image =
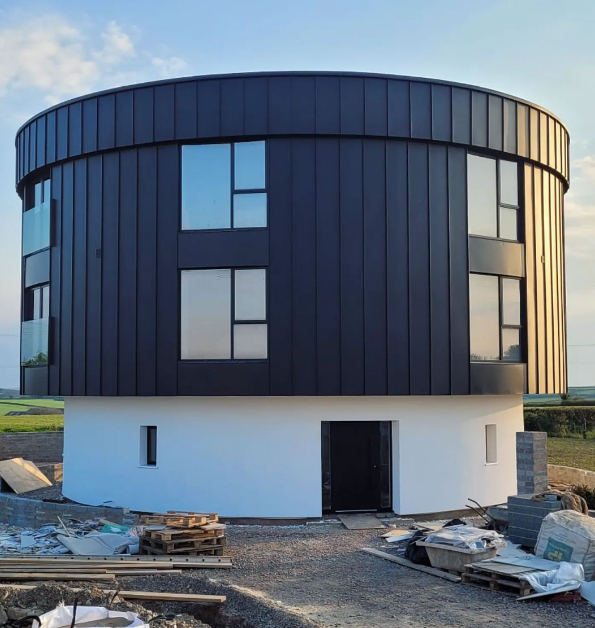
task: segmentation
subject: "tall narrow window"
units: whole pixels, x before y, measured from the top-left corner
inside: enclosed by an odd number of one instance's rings
[[[266,359],[268,354],[267,341],[268,334],[266,296],[266,270],[261,269],[221,269],[187,270],[181,272],[181,359],[203,360],[256,359]]]
[[[497,361],[522,362],[521,341],[521,325],[520,280],[495,276],[471,273],[470,277],[469,292],[470,314],[470,345],[472,361]]]
[[[494,464],[498,462],[497,439],[497,428],[496,424],[487,424],[485,428],[486,456],[486,464]]]
[[[51,208],[50,204],[51,198],[50,179],[45,179],[34,184],[25,189],[24,207],[22,230],[22,255],[26,256],[50,246],[50,242]]]
[[[469,154],[467,162],[468,166],[467,178],[468,192],[468,231],[470,235],[490,237],[518,241],[519,208],[518,187],[518,167],[516,162],[495,159]]]
[[[157,426],[141,426],[140,439],[140,466],[157,466]]]
[[[254,141],[229,144],[187,145],[182,147],[182,210],[181,225],[183,230],[199,230],[267,227],[266,163],[266,145],[264,141]]]

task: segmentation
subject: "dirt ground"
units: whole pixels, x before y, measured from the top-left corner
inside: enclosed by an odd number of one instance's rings
[[[207,580],[211,586],[218,582],[232,585],[250,596],[287,611],[287,625],[296,625],[292,620],[304,620],[304,625],[349,628],[505,628],[593,627],[592,607],[585,602],[572,604],[537,601],[519,602],[512,596],[453,583],[406,568],[360,551],[362,547],[392,548],[380,536],[382,530],[351,531],[336,522],[294,527],[228,526],[228,553],[234,559],[234,568],[230,570],[198,570],[155,580],[148,577],[128,579],[135,588],[180,591],[204,591],[207,584],[193,581]],[[257,617],[244,615],[251,625],[261,626]],[[250,613],[257,613],[251,606]]]

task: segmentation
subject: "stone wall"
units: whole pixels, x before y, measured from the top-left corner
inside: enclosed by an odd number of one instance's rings
[[[73,503],[61,503],[47,502],[19,497],[11,494],[0,493],[0,523],[30,528],[37,528],[47,523],[59,523],[58,517],[65,521],[69,518],[74,518],[81,521],[103,518],[115,523],[132,524],[135,518],[127,509],[101,506],[89,506]]]
[[[45,463],[62,462],[63,452],[63,431],[51,432],[10,432],[0,433],[0,460],[4,460],[19,457],[37,463],[41,462]]]
[[[591,489],[595,489],[595,472],[577,468],[548,464],[548,480],[551,482],[561,482],[576,486],[587,486]]]

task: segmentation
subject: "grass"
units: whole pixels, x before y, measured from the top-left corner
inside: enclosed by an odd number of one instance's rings
[[[0,432],[27,432],[50,431],[62,431],[64,424],[63,415],[30,415],[28,416],[0,416]]]
[[[548,463],[553,464],[574,467],[592,471],[595,471],[595,439],[591,439],[585,440],[581,438],[563,438],[549,437],[547,445],[548,447]]]
[[[17,411],[27,411],[28,408],[33,407],[62,408],[64,407],[64,402],[51,399],[16,399],[0,400],[0,417],[4,416],[10,412]]]

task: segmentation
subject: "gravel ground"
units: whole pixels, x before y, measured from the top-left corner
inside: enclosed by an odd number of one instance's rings
[[[234,558],[234,570],[190,570],[181,575],[121,579],[126,587],[151,590],[191,591],[209,593],[219,590],[229,593],[228,601],[224,606],[227,616],[240,614],[249,621],[248,628],[287,628],[301,626],[314,626],[356,628],[460,628],[545,628],[566,625],[574,628],[593,627],[592,610],[588,603],[569,604],[541,602],[519,602],[512,596],[453,583],[406,568],[359,551],[363,546],[392,549],[380,536],[382,530],[352,531],[335,522],[294,527],[228,526],[228,553]],[[232,621],[221,617],[220,626],[237,625]],[[287,612],[279,616],[279,609]]]
[[[45,487],[17,495],[18,497],[36,500],[42,500],[47,499],[51,500],[68,501],[62,494],[62,482],[58,482],[53,485]]]

